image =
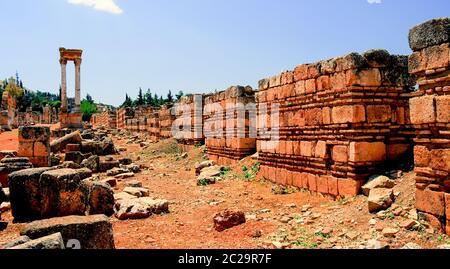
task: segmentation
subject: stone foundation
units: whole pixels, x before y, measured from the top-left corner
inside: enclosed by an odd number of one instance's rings
[[[82,121],[82,113],[78,112],[74,113],[69,113],[61,112],[59,116],[60,120],[61,129],[69,128],[70,129],[79,129],[83,128]]]

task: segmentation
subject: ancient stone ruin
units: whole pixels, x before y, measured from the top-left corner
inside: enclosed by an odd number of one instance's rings
[[[407,57],[390,55],[386,50],[373,50],[363,54],[353,53],[340,58],[331,59],[312,64],[305,64],[297,66],[294,71],[286,71],[279,75],[260,81],[260,89],[258,93],[258,105],[279,102],[279,127],[280,141],[275,141],[263,131],[264,125],[259,128],[258,145],[262,167],[262,174],[273,181],[335,196],[352,196],[358,194],[362,185],[369,177],[380,170],[387,162],[399,160],[411,150],[411,130],[408,124],[408,93],[412,91],[415,82],[408,74]]]
[[[417,76],[419,89],[411,95],[410,103],[411,121],[415,129],[414,150],[414,157],[416,177],[416,208],[425,213],[428,218],[434,219],[433,223],[441,223],[442,228],[446,227],[447,234],[450,234],[450,186],[448,181],[450,173],[450,51],[450,18],[432,20],[411,29],[409,36],[409,43],[413,53],[409,58],[409,69],[411,73]]]

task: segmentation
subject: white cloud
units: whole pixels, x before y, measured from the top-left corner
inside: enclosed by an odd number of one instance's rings
[[[370,4],[381,4],[382,2],[382,0],[368,0],[366,1]]]
[[[96,10],[110,13],[115,14],[119,14],[123,13],[123,11],[114,1],[116,0],[69,0],[67,1],[71,4],[88,6],[93,8]]]

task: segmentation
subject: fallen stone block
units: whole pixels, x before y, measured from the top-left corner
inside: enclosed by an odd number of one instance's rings
[[[75,131],[75,132],[69,134],[52,142],[50,145],[51,149],[51,152],[56,153],[61,152],[65,149],[68,144],[79,144],[82,142],[82,138],[80,133],[79,131]]]
[[[82,166],[72,161],[66,161],[64,162],[60,165],[59,164],[58,168],[62,169],[66,168],[64,169],[80,169],[81,167]]]
[[[210,160],[211,161],[205,161],[200,163],[195,166],[196,176],[199,176],[201,172],[204,168],[210,167],[215,165],[215,162]]]
[[[394,196],[393,191],[392,189],[378,188],[379,189],[375,189],[371,190],[368,199],[368,204],[369,212],[372,213],[377,212],[381,210],[384,210],[390,207],[394,201]]]
[[[112,226],[107,217],[103,215],[93,215],[91,216],[70,216],[54,218],[32,222],[28,224],[21,230],[20,234],[25,235],[33,239],[60,232],[65,243],[71,240],[78,240],[82,249],[115,249]]]
[[[142,182],[141,182],[137,180],[130,180],[132,181],[128,181],[126,184],[127,187],[141,188],[143,187]]]
[[[33,240],[24,243],[19,245],[17,245],[9,249],[44,249],[48,250],[57,249],[65,249],[63,239],[60,232],[59,234],[59,232],[57,233]]]
[[[86,185],[89,190],[89,197],[87,209],[86,213],[89,215],[103,214],[107,216],[110,216],[114,214],[114,206],[115,202],[114,197],[114,192],[108,184],[99,182],[94,182],[89,180],[85,180],[81,183]]]
[[[232,211],[226,210],[226,211],[216,214],[213,220],[214,220],[214,226],[215,230],[221,232],[246,222],[245,215],[243,212],[239,211]]]
[[[362,187],[362,193],[363,191],[364,195],[369,196],[369,194],[372,189],[379,188],[385,188],[389,189],[395,187],[396,183],[392,180],[385,176],[377,176],[372,179]]]
[[[7,243],[2,245],[0,248],[1,249],[9,249],[19,245],[21,245],[30,241],[32,240],[27,236],[21,236]]]
[[[124,179],[133,177],[136,175],[132,172],[130,172],[121,174],[115,176],[115,178],[120,179]]]
[[[48,171],[42,174],[40,180],[41,202],[41,216],[44,218],[73,215],[84,215],[86,211],[86,205],[88,204],[89,194],[89,189],[85,184],[81,184],[81,181],[92,176],[92,173],[80,172],[80,170],[68,169],[59,169]]]
[[[121,174],[127,173],[130,172],[128,169],[124,168],[116,168],[118,167],[111,169],[106,172],[107,176],[115,176]]]
[[[124,200],[133,199],[137,198],[137,197],[128,193],[122,192],[114,194],[114,197],[115,201]]]
[[[66,162],[71,161],[77,164],[81,165],[82,161],[86,158],[85,157],[82,153],[78,151],[73,151],[75,152],[66,152],[64,160]]]
[[[145,188],[135,187],[127,187],[122,191],[124,192],[132,195],[138,197],[148,197],[150,193],[150,191],[149,190]]]
[[[30,162],[28,158],[22,157],[15,157],[11,158],[5,158],[0,161],[0,183],[4,187],[8,187],[9,185],[9,174],[13,173],[13,172],[31,168],[33,168],[33,164]]]
[[[101,180],[102,183],[106,183],[107,184],[111,187],[113,188],[117,186],[117,179],[113,178],[107,178],[103,180]]]
[[[134,219],[141,219],[150,217],[153,214],[159,214],[164,213],[169,211],[169,205],[168,201],[164,200],[154,200],[145,196],[144,198],[136,198],[130,199],[118,200],[115,205],[115,215],[119,220]]]
[[[99,167],[99,172],[106,172],[115,168],[118,168],[120,165],[119,161],[112,161],[100,160]]]
[[[94,155],[90,157],[86,159],[85,159],[81,162],[81,166],[89,169],[93,172],[95,173],[98,172],[99,168],[100,158],[96,155]]]
[[[41,197],[40,178],[43,173],[54,169],[52,168],[32,168],[15,172],[10,175],[10,197],[12,214],[16,222],[23,222],[41,219]]]

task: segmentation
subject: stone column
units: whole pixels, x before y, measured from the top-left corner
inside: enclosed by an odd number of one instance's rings
[[[68,107],[67,98],[67,88],[66,69],[67,61],[66,59],[62,59],[60,60],[61,68],[61,112],[67,112],[67,105]]]
[[[75,59],[75,112],[80,112],[81,97],[80,94],[80,75],[81,59],[77,59],[76,61]]]

